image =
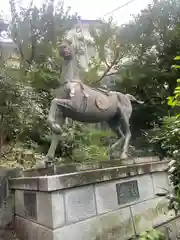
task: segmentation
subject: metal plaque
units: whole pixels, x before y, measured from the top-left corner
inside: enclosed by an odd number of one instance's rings
[[[36,220],[37,220],[37,204],[36,193],[32,192],[24,192],[24,200],[25,216]]]
[[[139,199],[140,197],[138,186],[138,184],[137,180],[132,180],[134,181],[130,181],[116,184],[117,198],[119,206],[120,205],[128,203]]]

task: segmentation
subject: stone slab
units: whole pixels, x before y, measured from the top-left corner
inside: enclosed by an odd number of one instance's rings
[[[72,189],[69,189],[65,190],[65,202],[66,222],[68,224],[75,222],[76,222],[92,217],[96,215],[96,211],[95,198],[94,192],[93,185],[89,185],[89,186],[80,187]]]
[[[66,218],[65,214],[64,197],[64,193],[63,195],[62,191],[55,191],[57,192],[53,192],[51,193],[52,209],[52,215],[53,219],[52,222],[52,226],[51,228],[55,229],[64,225],[66,220],[64,219]]]
[[[124,208],[111,213],[105,214],[74,224],[69,225],[58,229],[54,231],[54,240],[93,240],[124,240],[128,239],[134,235],[133,223],[131,217],[129,208]]]
[[[119,160],[121,159],[116,160],[96,162],[79,163],[63,164],[58,164],[53,167],[41,168],[36,168],[25,170],[23,173],[24,177],[42,176],[49,175],[53,175],[70,173],[82,171],[92,170],[99,169],[114,167],[116,167],[129,164],[137,164],[142,163],[155,162],[159,161],[159,157],[153,156],[149,157],[136,157],[130,158],[127,160]]]
[[[28,218],[29,218],[35,221],[37,221],[37,193],[33,191],[24,191],[23,196],[24,194],[24,201],[25,217]]]
[[[88,171],[59,175],[49,176],[31,177],[11,179],[9,180],[9,184],[10,188],[15,189],[37,190],[40,191],[54,191],[74,187],[100,182],[133,176],[146,174],[154,172],[159,172],[167,170],[169,161],[159,161],[161,162],[156,162],[143,164],[139,164],[117,167]]]
[[[160,197],[158,198],[156,198],[149,200],[136,204],[135,204],[130,207],[131,209],[135,227],[136,233],[139,233],[146,230],[151,229],[151,228],[164,223],[174,218],[175,216],[174,212],[168,210],[168,200],[164,198]]]
[[[153,198],[154,196],[153,186],[152,179],[150,174],[146,175],[144,175],[138,176],[116,181],[112,181],[101,183],[95,184],[95,193],[97,206],[97,210],[98,214],[100,214],[108,212],[129,205],[149,199]],[[121,205],[118,204],[116,185],[118,183],[122,183],[132,181],[137,180],[140,197],[138,200]]]
[[[19,168],[14,168],[0,167],[0,227],[3,228],[7,225],[13,221],[14,211],[14,197],[13,192],[9,190],[8,185],[8,179],[13,177],[20,177],[21,175],[21,169]]]
[[[24,201],[24,191],[22,190],[15,190],[15,214],[16,214],[23,217],[25,216]]]
[[[177,217],[177,218],[162,225],[156,228],[160,231],[164,233],[164,234],[167,238],[168,239],[173,239],[171,240],[180,239],[180,217]]]
[[[52,204],[51,193],[38,192],[37,195],[37,222],[42,225],[46,227],[53,228],[53,223],[52,208]],[[61,202],[60,203],[61,205]]]
[[[170,186],[168,178],[168,174],[165,172],[155,172],[157,173],[152,173],[152,178],[154,189],[154,194],[158,194],[167,193],[168,190],[170,190]]]
[[[155,156],[150,156],[152,157],[139,157],[133,158],[134,162],[134,164],[143,163],[156,162],[160,161],[159,157]]]
[[[122,210],[115,213],[115,212],[108,214],[101,215],[100,217],[96,218],[89,219],[84,221],[54,230],[44,227],[38,224],[25,219],[18,216],[15,217],[15,229],[17,233],[17,237],[19,236],[23,240],[61,240],[59,239],[66,240],[118,240],[125,240],[131,238],[132,240],[135,233],[133,230],[133,225],[131,220],[129,221],[128,217],[130,213],[126,210],[122,211]],[[179,239],[180,235],[179,229],[180,225],[180,218],[176,218],[156,228],[161,231],[165,234],[167,239]]]
[[[37,200],[37,219],[32,219],[27,215],[25,214],[24,197],[24,191],[22,190],[15,190],[15,214],[38,223],[46,227],[53,229],[64,225],[65,223],[64,201],[63,194],[60,192],[55,192],[51,193],[45,192],[36,192]]]
[[[23,240],[61,240],[59,239],[66,240],[115,240],[119,239],[124,240],[128,239],[134,235],[133,223],[131,217],[129,208],[124,208],[126,209],[121,209],[117,211],[106,214],[83,221],[73,224],[68,225],[54,230],[47,228],[41,225],[24,218],[15,215],[15,228],[17,235]]]
[[[39,179],[37,177],[33,177],[27,178],[21,177],[19,178],[13,178],[9,179],[9,188],[11,189],[28,190],[35,191],[39,190],[38,187]]]
[[[42,168],[34,168],[28,169],[23,171],[23,177],[29,177],[40,176],[53,175],[55,174],[54,169],[54,167],[44,167]]]
[[[14,213],[14,197],[13,195],[9,195],[1,206],[0,211],[0,228],[4,228],[8,225],[13,221]]]
[[[15,216],[15,230],[17,234],[18,237],[23,240],[52,240],[54,239],[53,234],[53,230],[52,230],[41,225],[24,218],[17,216]]]

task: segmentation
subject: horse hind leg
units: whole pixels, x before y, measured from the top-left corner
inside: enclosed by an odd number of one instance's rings
[[[112,129],[112,131],[116,133],[116,134],[119,138],[110,148],[110,159],[112,155],[112,151],[118,146],[121,147],[121,145],[125,137],[124,134],[121,129],[120,123],[118,120],[117,122],[113,121],[109,121],[108,123],[110,128]]]
[[[111,126],[110,124],[110,128],[118,135],[119,139],[111,148],[111,152],[117,145],[120,145],[120,147],[124,140],[123,148],[122,146],[122,152],[120,156],[120,159],[127,159],[128,157],[128,153],[129,143],[131,138],[131,134],[129,126],[129,122],[124,118],[123,122],[121,118],[121,120],[122,124],[119,121],[116,126]],[[123,131],[121,130],[121,125],[124,125],[123,126]]]
[[[122,124],[123,122],[123,130],[125,137],[124,141],[123,150],[121,154],[121,159],[127,159],[128,157],[128,150],[131,137],[131,133],[129,125],[129,121],[127,120],[125,116],[123,118]]]

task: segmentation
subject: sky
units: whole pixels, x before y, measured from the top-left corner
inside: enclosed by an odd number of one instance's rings
[[[77,12],[79,16],[80,15],[82,19],[96,19],[100,18],[105,15],[105,14],[110,12],[116,8],[130,1],[128,0],[106,0],[108,1],[102,0],[64,0],[64,3],[66,7],[70,6],[71,8],[71,12]],[[118,24],[122,24],[129,21],[132,17],[133,14],[135,14],[139,13],[141,9],[145,8],[148,4],[152,2],[152,0],[133,0],[135,1],[122,8],[116,11],[112,14],[107,15],[104,19],[108,19],[111,15]],[[1,2],[0,7],[0,12],[3,12],[8,18],[10,14],[8,0],[5,0]],[[34,3],[39,6],[40,6],[43,0],[34,0]],[[26,4],[31,1],[29,0],[18,0]]]
[[[85,0],[65,0],[65,4],[71,6],[73,11],[77,11],[82,18],[92,19],[96,19],[100,18],[107,13],[111,12],[112,11],[118,7],[123,5],[130,1],[128,0],[106,0],[108,1],[102,0],[89,0],[91,1]],[[106,15],[105,19],[109,18],[111,16],[120,24],[124,23],[130,20],[132,14],[136,14],[140,12],[140,10],[147,6],[148,4],[152,2],[152,0],[134,0],[136,1],[130,3],[126,6],[116,11],[112,14]]]

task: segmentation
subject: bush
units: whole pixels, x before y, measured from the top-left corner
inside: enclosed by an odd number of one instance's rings
[[[97,161],[108,160],[108,152],[110,143],[109,139],[110,137],[114,137],[114,133],[108,130],[104,130],[102,131],[88,126],[90,125],[85,125],[77,123],[74,123],[70,130],[69,126],[67,132],[63,134],[66,139],[65,138],[63,139],[64,143],[60,141],[60,148],[66,144],[71,151],[71,155],[67,156],[67,154],[66,153],[65,160],[66,161],[70,160],[73,161],[77,162],[92,161]]]
[[[155,149],[157,150],[158,147],[160,147],[159,149],[163,150],[166,155],[177,158],[179,156],[180,158],[180,115],[176,115],[178,116],[169,117],[165,117],[162,123],[161,128],[155,129],[154,130],[154,136],[150,139],[150,143],[153,144]]]
[[[163,233],[155,229],[150,230],[145,232],[143,232],[139,235],[138,240],[164,240],[166,239]]]
[[[177,213],[178,213],[180,209],[180,116],[179,112],[180,102],[180,79],[178,79],[177,82],[177,87],[176,87],[174,92],[174,96],[172,96],[168,97],[168,104],[174,108],[175,108],[175,116],[165,118],[161,127],[157,132],[155,137],[151,139],[151,142],[155,144],[155,145],[159,144],[164,151],[175,160],[171,161],[170,165],[171,165],[169,170],[168,171],[170,175],[171,182],[172,182],[174,187],[174,191],[168,196],[169,202],[169,208],[174,210],[176,214]],[[173,67],[178,71],[179,71],[180,67],[180,65],[174,65]],[[179,56],[174,59],[178,61],[180,60],[180,56]]]
[[[77,162],[94,161],[99,161],[108,160],[108,154],[107,147],[102,147],[95,145],[91,145],[87,146],[82,146],[82,147],[80,150],[79,148],[74,150],[73,153],[73,160]]]

